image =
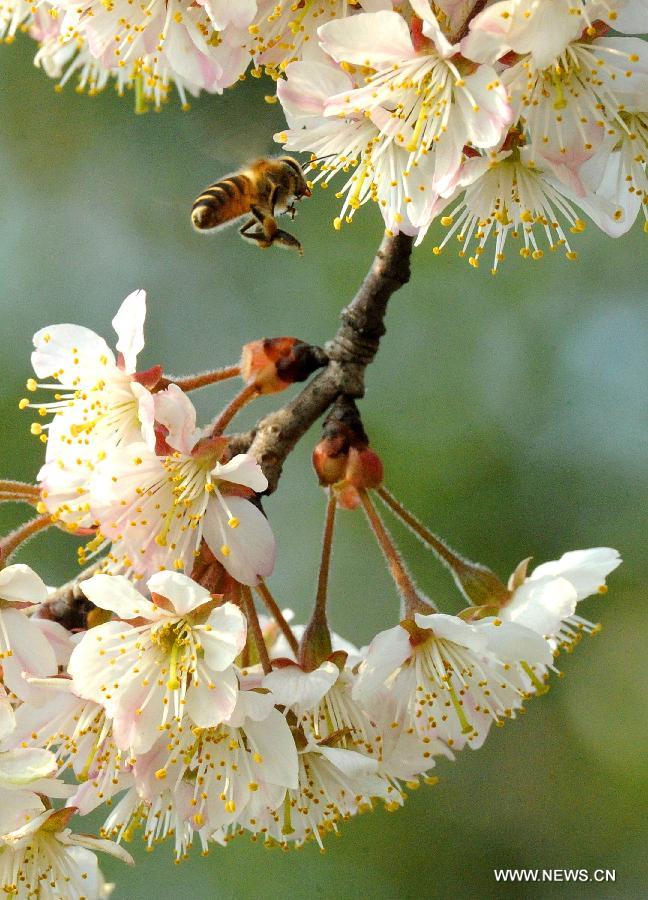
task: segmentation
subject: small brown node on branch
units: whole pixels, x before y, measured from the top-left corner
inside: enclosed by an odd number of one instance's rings
[[[314,371],[327,365],[329,357],[321,348],[311,345],[293,337],[276,337],[257,340],[244,345],[240,366],[242,379],[248,384],[255,384],[260,394],[269,394],[279,392],[287,388],[290,384],[307,380]]]

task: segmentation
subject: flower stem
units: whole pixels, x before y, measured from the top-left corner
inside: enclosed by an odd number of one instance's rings
[[[299,661],[308,671],[316,668],[328,657],[332,651],[330,632],[327,619],[327,606],[329,577],[337,500],[333,491],[329,490],[322,545],[322,550],[315,605],[311,618],[302,637],[299,650]]]
[[[173,383],[182,389],[185,393],[202,388],[206,386],[239,376],[241,372],[240,365],[237,364],[232,366],[214,370],[191,376],[187,376],[182,378],[174,378],[170,377],[166,379],[169,383]]]
[[[249,627],[252,633],[264,674],[271,673],[272,667],[267,648],[263,636],[250,587],[246,585],[241,585],[241,592],[245,611]]]
[[[387,562],[390,572],[403,599],[406,618],[411,618],[415,612],[430,612],[431,603],[422,599],[391,537],[366,490],[361,490],[359,494],[365,513],[380,547]]]
[[[260,579],[256,587],[257,591],[261,597],[268,611],[276,622],[296,657],[299,649],[299,644],[288,622],[283,615],[281,610],[273,597],[264,581]]]
[[[211,428],[211,435],[216,436],[221,435],[225,429],[240,410],[258,394],[258,387],[254,384],[249,384],[244,387],[230,402],[215,420]]]
[[[40,489],[35,485],[12,480],[3,480],[0,480],[0,495],[2,499],[10,499],[19,498],[23,499],[27,502],[35,501],[37,503],[40,498]]]
[[[40,531],[50,527],[53,523],[52,519],[50,515],[45,515],[33,519],[20,526],[0,541],[0,565],[4,565],[10,557],[18,548],[23,543]]]
[[[376,491],[381,499],[408,527],[415,534],[427,545],[444,561],[453,569],[464,564],[464,560],[454,553],[448,545],[428,529],[396,499],[386,487],[380,486]]]

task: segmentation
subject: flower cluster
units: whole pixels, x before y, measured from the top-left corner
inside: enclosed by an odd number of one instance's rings
[[[0,884],[9,895],[32,897],[46,878],[55,897],[99,900],[108,893],[94,851],[103,850],[129,862],[119,843],[139,830],[148,848],[168,838],[179,861],[196,842],[204,852],[245,833],[269,846],[319,845],[349,817],[377,806],[396,811],[420,780],[434,784],[436,759],[452,760],[464,747],[480,748],[492,727],[516,716],[530,698],[543,694],[557,654],[597,627],[576,614],[579,601],[606,590],[605,578],[621,561],[616,551],[606,548],[576,551],[527,573],[528,559],[519,565],[506,586],[486,567],[465,561],[415,519],[382,485],[383,467],[354,416],[332,414],[314,456],[315,469],[328,497],[320,572],[313,615],[307,625],[290,627],[291,614],[275,601],[265,580],[275,563],[272,532],[258,501],[268,482],[251,454],[232,454],[226,429],[236,412],[256,395],[283,389],[295,374],[292,352],[303,344],[289,337],[255,342],[245,347],[240,366],[171,380],[158,365],[138,372],[137,358],[143,348],[145,294],[141,290],[128,296],[115,317],[116,353],[93,331],[72,324],[52,325],[35,334],[30,393],[54,389],[53,402],[21,401],[21,408],[38,410],[32,432],[45,439],[45,461],[38,477],[38,499],[17,482],[2,482],[5,496],[37,504],[42,520],[85,538],[79,561],[98,555],[78,584],[90,609],[70,625],[60,590],[49,589],[26,564],[0,568]],[[362,649],[329,630],[327,614],[329,570],[337,509],[364,512],[403,602],[399,619]],[[468,606],[458,614],[442,612],[416,587],[374,502],[376,496],[449,567]],[[198,429],[188,391],[241,374],[246,385],[206,429]],[[108,804],[110,808],[98,839],[73,833],[68,823]],[[0,541],[3,563],[21,540]],[[270,615],[258,615],[253,589]]]
[[[307,0],[249,0],[245,2],[156,0],[145,5],[119,0],[45,0],[35,5],[24,0],[1,0],[0,34],[10,41],[19,27],[26,30],[40,43],[35,62],[62,85],[75,75],[79,90],[95,93],[113,80],[119,92],[134,88],[138,111],[163,104],[174,84],[183,102],[202,91],[221,93],[246,75],[272,77],[289,126],[275,138],[290,150],[310,153],[313,181],[327,186],[337,174],[343,177],[337,195],[343,201],[334,227],[351,222],[357,209],[371,199],[379,205],[388,233],[414,234],[419,243],[437,220],[446,231],[432,249],[438,254],[456,239],[460,255],[477,268],[484,253],[494,274],[504,258],[508,238],[518,239],[521,256],[539,260],[549,248],[576,259],[571,237],[585,230],[585,216],[614,238],[629,230],[642,210],[648,230],[648,52],[644,34],[648,29],[646,0],[497,0],[484,3],[450,0]]]
[[[585,229],[584,213],[609,235],[617,236],[630,229],[641,208],[648,220],[647,140],[648,52],[644,38],[608,36],[609,25],[630,34],[648,30],[648,12],[642,0],[605,4],[585,0],[576,4],[555,0],[499,0],[471,18],[472,4],[412,0],[407,4],[324,23],[317,30],[320,54],[288,64],[277,91],[290,127],[276,137],[286,148],[311,152],[317,180],[325,186],[340,172],[347,176],[338,193],[343,202],[336,227],[353,220],[356,210],[370,199],[379,204],[388,232],[415,235],[419,244],[437,219],[448,231],[434,249],[438,255],[454,237],[460,252],[476,268],[487,249],[492,272],[498,270],[508,238],[519,238],[521,256],[539,260],[547,249],[562,248],[569,259],[577,258],[569,237]]]

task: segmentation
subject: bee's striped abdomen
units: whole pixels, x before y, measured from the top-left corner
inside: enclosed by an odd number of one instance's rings
[[[207,230],[214,229],[244,215],[250,211],[251,199],[251,183],[249,178],[242,174],[237,174],[214,183],[204,190],[194,203],[192,209],[192,221],[195,227],[200,230]]]

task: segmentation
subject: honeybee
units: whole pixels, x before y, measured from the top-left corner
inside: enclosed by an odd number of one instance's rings
[[[301,167],[296,160],[288,156],[276,158],[260,158],[241,171],[230,175],[206,188],[194,202],[191,215],[193,225],[198,230],[216,230],[251,212],[251,216],[238,231],[245,239],[254,241],[262,248],[268,248],[275,243],[294,248],[303,255],[303,249],[299,241],[290,233],[279,228],[276,219],[277,214],[288,213],[293,219],[296,213],[295,201],[312,195]]]

